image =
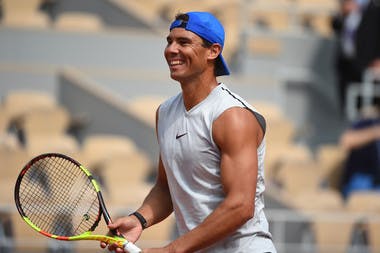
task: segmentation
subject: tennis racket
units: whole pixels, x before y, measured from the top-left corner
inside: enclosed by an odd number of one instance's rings
[[[111,244],[115,243],[126,251],[132,253],[142,252],[137,246],[123,238],[117,231],[110,231],[114,236],[100,235],[96,235],[92,233],[98,225],[102,215],[107,225],[112,221],[106,208],[99,185],[89,171],[77,161],[65,155],[54,153],[48,153],[37,156],[27,163],[21,171],[17,179],[14,192],[15,202],[18,210],[24,221],[35,230],[41,234],[50,238],[67,241],[86,240],[94,240],[101,241]]]

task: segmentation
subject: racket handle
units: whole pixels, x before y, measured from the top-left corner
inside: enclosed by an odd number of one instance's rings
[[[141,251],[141,249],[131,242],[126,242],[124,245],[124,251],[131,253],[140,253]]]

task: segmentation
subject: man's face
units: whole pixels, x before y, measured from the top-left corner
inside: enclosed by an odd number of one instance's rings
[[[210,49],[203,46],[203,41],[199,36],[192,32],[188,31],[183,28],[173,28],[167,37],[167,45],[164,52],[165,57],[169,67],[171,78],[177,81],[182,82],[186,81],[201,75],[207,66],[209,53]]]

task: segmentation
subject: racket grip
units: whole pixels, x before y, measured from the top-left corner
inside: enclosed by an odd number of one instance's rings
[[[124,251],[131,253],[140,253],[141,251],[141,249],[131,242],[126,242],[124,245]]]

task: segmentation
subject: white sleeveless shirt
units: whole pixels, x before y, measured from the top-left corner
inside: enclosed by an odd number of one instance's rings
[[[222,188],[220,170],[220,151],[212,138],[212,124],[224,111],[232,107],[248,108],[259,118],[264,119],[248,103],[239,96],[233,93],[223,84],[219,84],[205,99],[190,110],[186,111],[181,93],[164,102],[159,109],[158,123],[157,128],[160,153],[167,177],[179,234],[182,235],[200,224],[224,199],[224,193]],[[264,205],[263,193],[265,189],[264,180],[264,167],[265,141],[263,140],[257,150],[258,160],[258,176],[255,201],[254,199],[255,209],[254,217],[247,222],[230,236],[201,252],[253,252],[250,246],[253,239],[257,240],[259,236],[271,238],[268,228],[268,223],[263,211]]]

